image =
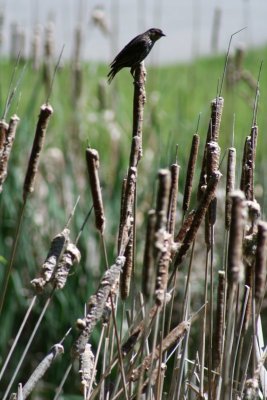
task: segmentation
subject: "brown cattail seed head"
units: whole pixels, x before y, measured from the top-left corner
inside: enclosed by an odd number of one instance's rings
[[[267,249],[267,223],[262,221],[258,223],[257,249],[256,250],[255,274],[255,298],[259,301],[263,297],[265,288],[266,276]]]
[[[232,285],[240,282],[242,275],[242,249],[243,233],[245,221],[245,216],[246,212],[245,205],[245,200],[244,195],[241,191],[237,190],[231,194],[232,204],[231,221],[229,238],[228,257],[228,283]]]
[[[175,223],[176,219],[177,198],[178,193],[178,189],[179,171],[180,167],[175,163],[176,164],[172,164],[170,168],[171,174],[170,194],[169,198],[168,215],[168,230],[172,237],[174,236]]]
[[[86,148],[86,155],[87,167],[89,175],[90,186],[92,195],[93,202],[95,215],[95,224],[97,229],[103,234],[105,228],[105,224],[104,209],[103,204],[100,184],[98,172],[99,166],[99,155],[96,149]]]
[[[235,179],[236,157],[236,149],[232,147],[228,149],[227,170],[226,179],[226,190],[225,211],[225,230],[229,230],[231,218],[231,212],[232,202],[230,198],[229,194],[234,191],[235,185]]]
[[[24,183],[23,190],[23,196],[24,202],[28,194],[34,192],[34,183],[39,164],[40,154],[44,143],[46,131],[48,126],[49,120],[53,112],[52,108],[49,104],[45,104],[41,106],[41,107],[36,129],[35,136],[30,157]]]
[[[2,190],[3,184],[6,179],[7,175],[8,162],[10,157],[11,152],[16,133],[17,126],[20,119],[17,115],[13,115],[10,119],[10,121],[8,127],[6,125],[3,121],[0,128],[0,135],[1,135],[0,139],[2,143],[2,150],[0,147],[0,193]]]
[[[224,99],[221,97],[217,97],[211,101],[211,118],[208,133],[208,141],[212,140],[213,141],[217,142],[219,137],[220,126],[223,108],[224,103]]]
[[[143,272],[142,287],[144,296],[148,299],[152,294],[154,290],[155,270],[154,258],[153,254],[154,238],[155,232],[156,216],[154,210],[150,210],[148,213],[147,226],[145,246],[144,252],[143,267]]]
[[[186,180],[185,185],[184,191],[183,206],[183,210],[184,212],[188,211],[190,203],[191,196],[193,184],[193,180],[195,169],[197,158],[199,146],[200,138],[198,134],[194,134],[193,136],[191,148],[190,155],[188,163]]]
[[[169,200],[170,182],[170,171],[166,169],[160,169],[158,175],[158,180],[159,182],[157,198],[156,213],[157,216],[156,229],[157,230],[161,228],[166,227],[167,217],[167,212]]]

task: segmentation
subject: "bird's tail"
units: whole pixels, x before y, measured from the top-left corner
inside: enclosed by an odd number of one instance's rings
[[[107,76],[108,78],[108,83],[110,84],[116,74],[117,70],[116,72],[114,69],[111,69]]]

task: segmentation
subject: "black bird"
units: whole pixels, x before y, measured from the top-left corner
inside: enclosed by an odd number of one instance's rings
[[[110,83],[114,77],[122,68],[129,67],[132,69],[130,71],[133,76],[136,68],[147,56],[151,50],[155,42],[163,36],[167,36],[160,30],[162,29],[152,28],[137,36],[128,43],[115,58],[110,65],[110,70],[108,74],[108,82]]]

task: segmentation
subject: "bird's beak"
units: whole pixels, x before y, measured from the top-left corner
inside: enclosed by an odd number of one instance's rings
[[[162,31],[161,36],[165,36],[166,38],[166,36]]]

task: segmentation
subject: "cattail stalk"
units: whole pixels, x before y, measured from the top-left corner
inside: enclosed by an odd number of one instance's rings
[[[99,155],[96,149],[86,148],[86,156],[87,168],[88,172],[92,198],[94,207],[95,219],[95,225],[97,230],[103,235],[105,228],[105,220],[103,203],[101,190],[99,176],[98,172],[99,168]]]
[[[39,160],[42,148],[43,148],[46,132],[50,118],[53,112],[52,108],[49,104],[45,104],[41,106],[41,107],[36,129],[35,136],[30,157],[26,174],[24,182],[23,191],[23,200],[26,201],[28,195],[34,191],[34,184],[36,176],[38,170]]]
[[[193,181],[195,170],[199,147],[200,138],[198,134],[197,133],[193,135],[191,149],[187,168],[187,172],[184,191],[183,204],[183,211],[184,213],[188,211],[190,204],[191,197],[193,184]]]
[[[225,285],[225,271],[219,271],[218,276],[217,304],[216,317],[216,324],[213,337],[213,368],[220,371],[222,359],[223,342],[224,322],[224,312],[225,306],[224,301],[225,295],[224,297]]]

